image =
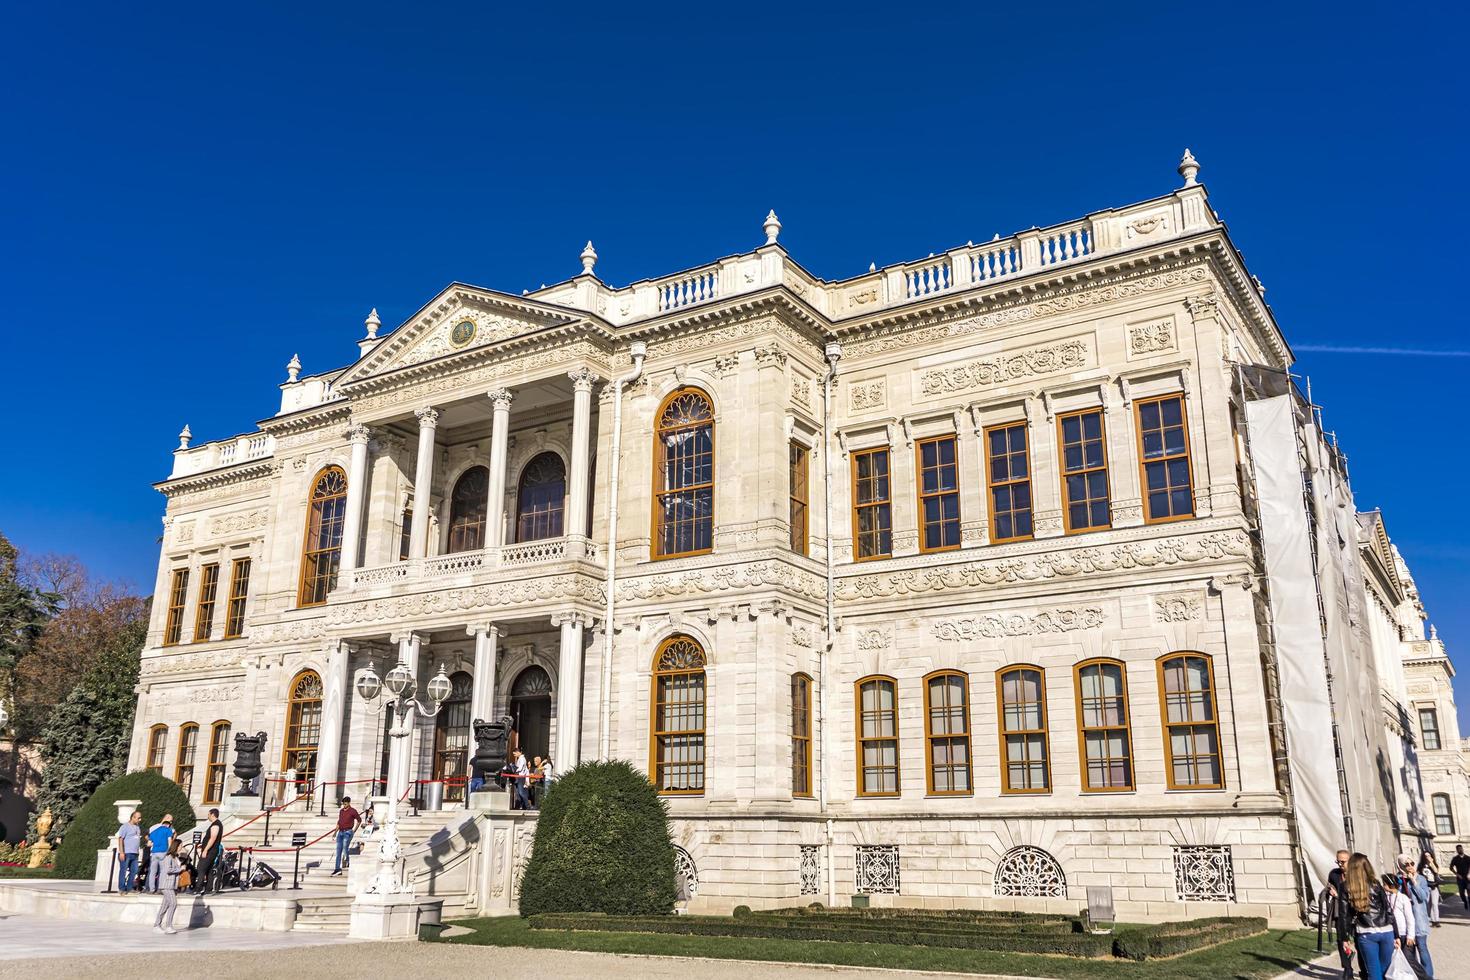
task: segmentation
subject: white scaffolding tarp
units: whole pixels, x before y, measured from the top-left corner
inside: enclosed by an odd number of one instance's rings
[[[1326,885],[1325,875],[1333,866],[1334,852],[1344,845],[1344,824],[1333,738],[1333,714],[1325,668],[1325,656],[1304,494],[1302,460],[1299,453],[1292,397],[1289,393],[1246,403],[1250,450],[1257,488],[1266,572],[1270,592],[1283,719],[1285,724],[1291,785],[1301,854],[1316,895]]]

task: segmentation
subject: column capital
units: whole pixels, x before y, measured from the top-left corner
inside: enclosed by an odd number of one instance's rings
[[[572,381],[574,390],[578,392],[590,392],[599,378],[592,370],[584,365],[574,369],[568,372],[568,378]]]
[[[426,407],[421,409],[416,410],[414,414],[418,419],[421,429],[434,429],[437,425],[439,418],[439,412],[435,409],[431,407]]]
[[[466,635],[473,637],[478,637],[481,635],[488,635],[492,637],[498,637],[499,631],[498,627],[494,623],[485,622],[485,623],[466,624]]]
[[[509,389],[503,388],[495,388],[487,392],[487,397],[489,397],[495,410],[500,411],[508,411],[514,399],[514,395]]]
[[[564,625],[581,626],[585,626],[589,624],[590,618],[585,614],[574,611],[570,611],[551,615],[550,620],[552,625],[558,627]]]
[[[372,437],[372,431],[367,425],[359,423],[352,423],[346,431],[349,442],[354,445],[366,445]]]
[[[414,630],[390,633],[389,639],[391,644],[398,645],[406,641],[410,643],[417,639],[422,643],[423,638],[422,634]]]

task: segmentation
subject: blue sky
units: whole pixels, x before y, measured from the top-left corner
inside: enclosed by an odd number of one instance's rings
[[[0,39],[0,301],[10,410],[0,414],[7,478],[0,481],[0,529],[27,549],[74,552],[100,573],[150,589],[163,501],[149,485],[165,475],[183,422],[202,440],[239,432],[274,411],[286,361],[298,351],[308,373],[349,361],[370,306],[393,326],[455,278],[513,291],[574,275],[583,242],[596,241],[601,276],[615,285],[757,246],[766,209],[780,213],[783,242],[804,265],[829,279],[1170,191],[1182,147],[1192,146],[1217,208],[1258,276],[1349,457],[1360,508],[1381,508],[1459,665],[1470,666],[1470,530],[1444,508],[1470,476],[1459,403],[1470,356],[1325,352],[1314,347],[1467,351],[1461,267],[1470,223],[1458,171],[1468,158],[1461,56],[1465,14],[1425,7],[1051,3],[1018,10],[963,4],[873,7],[557,5],[546,15],[489,4],[170,6],[11,4]]]

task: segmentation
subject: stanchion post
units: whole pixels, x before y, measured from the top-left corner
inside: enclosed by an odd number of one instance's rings
[[[110,894],[114,892],[113,883],[116,879],[116,869],[118,857],[115,847],[111,852],[110,864],[107,879],[107,887],[104,889],[103,894]]]
[[[271,809],[265,810],[265,822],[263,830],[262,846],[270,847],[270,829]]]

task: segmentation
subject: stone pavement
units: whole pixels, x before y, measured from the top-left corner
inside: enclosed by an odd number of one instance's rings
[[[1470,913],[1466,912],[1458,898],[1445,896],[1442,902],[1440,927],[1432,929],[1429,938],[1430,953],[1435,965],[1435,980],[1455,980],[1470,976]],[[1339,959],[1335,952],[1300,967],[1296,970],[1282,974],[1276,979],[1307,978],[1314,980],[1341,980],[1342,974]]]

